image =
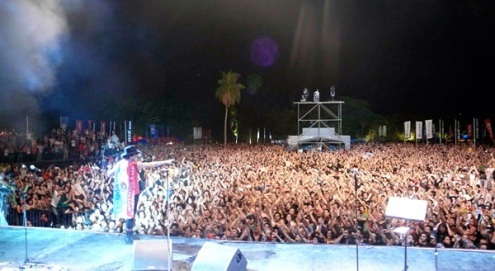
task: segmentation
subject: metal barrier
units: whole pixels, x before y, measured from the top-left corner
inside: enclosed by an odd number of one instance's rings
[[[55,227],[59,226],[56,224],[55,217],[51,210],[32,209],[26,211],[26,217],[29,225],[36,227]],[[14,209],[10,208],[9,209],[6,220],[7,220],[8,225],[15,226],[24,226],[23,219],[23,212],[18,212]],[[73,213],[67,214],[60,212],[60,226],[63,226],[66,228],[70,227],[74,227],[73,218],[78,213]],[[47,219],[46,221],[41,218],[44,214]]]

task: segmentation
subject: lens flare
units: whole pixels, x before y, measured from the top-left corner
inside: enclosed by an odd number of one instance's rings
[[[271,66],[275,64],[279,56],[279,49],[277,44],[272,38],[268,37],[260,37],[253,41],[250,47],[250,58],[253,63],[258,66],[266,68]]]

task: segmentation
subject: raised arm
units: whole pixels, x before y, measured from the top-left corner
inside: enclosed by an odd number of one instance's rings
[[[164,165],[171,164],[176,159],[170,159],[166,160],[157,161],[149,162],[139,162],[138,161],[137,166],[139,170],[143,169],[159,167]]]

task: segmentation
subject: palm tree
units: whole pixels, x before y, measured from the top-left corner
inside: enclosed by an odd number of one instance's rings
[[[230,107],[240,102],[241,94],[241,90],[245,88],[245,86],[237,82],[237,80],[240,76],[240,74],[230,71],[226,73],[222,71],[222,78],[218,82],[219,87],[217,89],[215,95],[225,106],[224,131],[224,144],[226,147],[227,141],[227,129],[228,111]]]

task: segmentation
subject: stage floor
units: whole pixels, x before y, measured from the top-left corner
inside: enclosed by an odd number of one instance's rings
[[[31,227],[0,226],[0,271],[17,270],[90,270],[94,271],[131,270],[134,262],[134,246],[124,244],[122,235],[96,232]],[[269,271],[342,270],[371,271],[404,270],[406,252],[403,247],[391,247],[303,244],[258,243],[244,242],[216,242],[212,240],[172,237],[173,270],[182,271],[190,270],[195,261],[201,261],[201,257],[196,257],[205,242],[212,242],[238,249],[247,260],[247,271]],[[407,247],[407,271],[454,270],[495,270],[495,251],[440,249],[435,254],[435,249]],[[148,240],[166,240],[165,236],[141,236],[141,244]]]

